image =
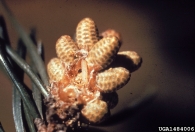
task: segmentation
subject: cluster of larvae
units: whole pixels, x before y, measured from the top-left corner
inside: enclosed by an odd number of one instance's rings
[[[54,117],[48,117],[47,120],[50,126],[55,126],[55,122],[60,123],[67,127],[72,127],[82,117],[86,121],[93,123],[99,123],[109,115],[109,111],[111,107],[112,102],[103,99],[102,95],[106,93],[113,93],[117,90],[123,87],[129,81],[130,77],[130,73],[136,70],[140,67],[142,60],[140,56],[134,51],[130,51],[118,52],[122,43],[120,35],[114,30],[109,29],[99,35],[97,28],[93,20],[89,18],[85,18],[79,22],[76,31],[76,43],[69,35],[64,35],[59,38],[56,43],[56,49],[57,57],[50,60],[47,66],[47,69],[51,84],[48,88],[54,100],[48,109],[54,109],[55,117],[57,116],[59,121],[53,121]],[[46,113],[51,115],[51,111]]]

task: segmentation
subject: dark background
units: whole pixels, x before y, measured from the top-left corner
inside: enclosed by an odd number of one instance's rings
[[[41,1],[37,0],[33,1],[19,0],[6,0],[7,3],[20,23],[21,23],[28,33],[34,26],[37,30],[37,39],[42,40],[45,47],[46,65],[52,57],[56,57],[55,48],[55,43],[60,36],[65,34],[73,36],[78,22],[85,17],[91,17],[96,23],[100,32],[110,28],[117,30],[122,34],[123,42],[121,50],[134,50],[143,57],[143,63],[140,69],[132,74],[130,82],[122,89],[118,90],[119,100],[118,105],[111,111],[112,117],[104,123],[90,129],[90,131],[109,132],[147,132],[158,131],[158,127],[163,126],[192,126],[195,122],[195,86],[194,82],[195,78],[194,63],[195,41],[194,10],[195,6],[193,1],[188,0],[166,1],[138,1],[140,2],[131,1],[127,2],[122,0],[75,0]],[[11,101],[12,85],[7,77],[0,70],[0,120],[6,131],[9,132],[15,131],[12,114]],[[9,22],[5,14],[3,9],[0,9],[0,14],[5,16],[9,35],[13,47],[15,48],[18,36],[16,32]],[[26,81],[28,84],[29,80],[26,76]]]

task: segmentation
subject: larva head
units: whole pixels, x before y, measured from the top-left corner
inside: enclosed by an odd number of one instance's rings
[[[69,63],[73,62],[76,57],[76,52],[78,49],[77,45],[76,44],[71,38],[71,37],[67,35],[63,35],[65,36],[62,36],[57,40],[56,45],[56,52],[58,57],[64,61],[64,62]]]
[[[58,82],[62,80],[64,76],[65,70],[65,68],[61,60],[57,58],[54,58],[50,60],[47,66],[47,70],[49,77],[51,81]]]
[[[123,87],[128,82],[130,78],[130,72],[124,68],[122,67],[119,67],[115,68],[111,68],[105,71],[98,74],[97,73],[96,79],[97,87],[99,88],[100,92],[106,93],[115,91],[116,90]]]
[[[108,108],[106,102],[105,102],[101,100],[95,100],[95,101],[87,103],[84,107],[81,112],[84,117],[88,120],[93,123],[97,123],[101,121],[103,118],[108,112]]]
[[[93,47],[88,54],[87,58],[86,56],[86,61],[87,61],[89,66],[93,67],[94,66],[101,66],[102,69],[99,70],[101,70],[105,68],[112,62],[118,51],[120,47],[120,44],[117,38],[113,36],[109,36],[107,37],[106,37],[97,42]]]
[[[78,46],[80,49],[84,49],[89,51],[98,40],[98,31],[94,21],[90,18],[84,18],[84,19],[80,21],[77,27],[76,32],[76,39]]]

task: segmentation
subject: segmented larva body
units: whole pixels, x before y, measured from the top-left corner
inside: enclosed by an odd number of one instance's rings
[[[130,77],[130,72],[124,68],[122,67],[119,67],[115,68],[111,68],[103,72],[97,74],[96,78],[96,82],[98,87],[100,91],[100,92],[109,93],[107,92],[112,92],[119,89],[120,88],[121,88],[129,81]]]
[[[56,52],[58,57],[64,61],[64,62],[69,63],[73,62],[76,57],[76,52],[78,49],[77,45],[76,44],[71,38],[71,37],[67,35],[63,35],[65,36],[62,36],[57,40],[56,45]]]
[[[85,105],[81,112],[83,116],[91,122],[95,123],[100,122],[103,118],[108,112],[108,108],[106,102],[105,102],[101,100],[95,100],[95,101],[87,103],[87,105]]]
[[[89,51],[93,46],[94,44],[98,42],[98,31],[94,21],[92,19],[88,18],[84,18],[84,19],[80,21],[77,27],[76,32],[76,39],[79,49],[85,49]]]
[[[101,69],[100,70],[105,68],[106,67],[112,62],[120,47],[120,44],[117,38],[113,36],[110,36],[106,37],[97,42],[89,52],[87,58],[86,56],[86,60],[89,66],[101,66]]]
[[[53,82],[58,82],[62,80],[64,78],[65,68],[61,60],[57,58],[54,58],[50,60],[47,66],[47,70],[50,80],[55,81]]]

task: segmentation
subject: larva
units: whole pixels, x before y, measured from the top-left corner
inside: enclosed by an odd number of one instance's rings
[[[101,92],[105,93],[112,92],[119,89],[120,88],[121,88],[129,81],[130,77],[130,72],[126,69],[122,67],[118,67],[116,68],[111,68],[107,70],[106,70],[103,72],[97,74],[96,78],[96,82],[98,87],[100,91]]]
[[[63,65],[61,60],[57,58],[54,58],[50,60],[47,66],[47,70],[49,77],[51,81],[58,82],[62,80],[64,76],[65,70],[64,66]]]
[[[99,100],[96,100],[92,102],[87,103],[84,107],[81,112],[83,116],[91,122],[94,123],[100,122],[103,118],[108,112],[108,108],[106,102],[103,101],[98,99]]]
[[[78,49],[77,45],[76,44],[71,38],[71,37],[67,35],[63,35],[65,36],[62,36],[57,40],[56,45],[56,52],[58,57],[64,61],[64,62],[69,63],[73,62],[76,57],[76,52]]]
[[[84,49],[88,51],[92,48],[95,43],[97,43],[98,39],[98,31],[94,21],[90,18],[83,18],[85,19],[81,20],[77,26],[76,31],[76,39],[79,49]]]
[[[87,61],[89,66],[101,66],[101,69],[100,70],[104,69],[106,67],[112,62],[120,47],[120,44],[117,38],[113,36],[109,36],[107,37],[106,37],[97,42],[89,52],[87,58],[86,56],[86,61]]]

